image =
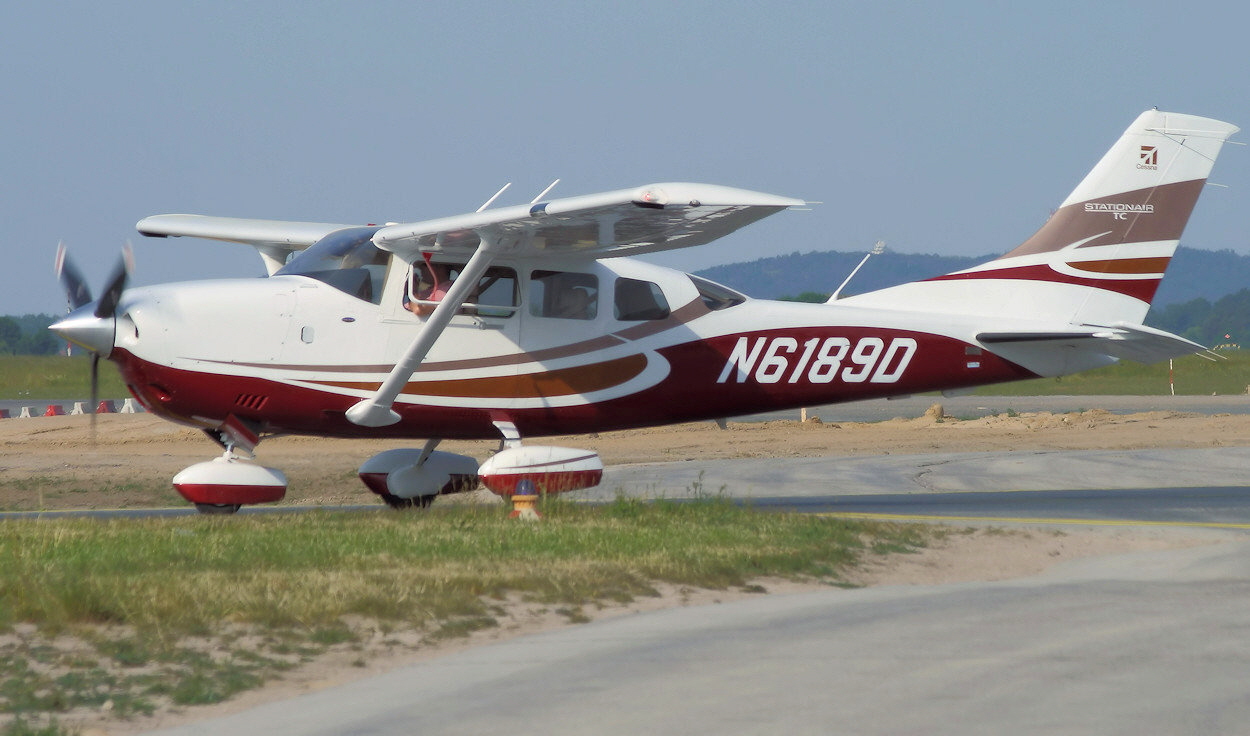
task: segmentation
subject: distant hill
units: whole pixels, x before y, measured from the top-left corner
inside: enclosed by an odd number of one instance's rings
[[[864,252],[797,252],[786,255],[715,267],[699,271],[698,275],[734,288],[754,297],[772,299],[809,292],[831,293],[863,258]],[[1159,289],[1154,306],[1160,307],[1201,298],[1213,302],[1228,294],[1250,287],[1250,256],[1237,254],[1230,250],[1214,251],[1200,250],[1181,246],[1178,250]],[[963,269],[991,260],[994,256],[967,257],[887,252],[871,259],[849,284],[843,295],[861,293]]]

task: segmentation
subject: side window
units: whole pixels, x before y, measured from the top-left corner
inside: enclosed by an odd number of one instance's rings
[[[669,305],[659,286],[653,282],[624,278],[619,278],[616,283],[615,291],[614,312],[616,319],[623,321],[637,321],[661,319],[668,317],[670,313]]]
[[[536,316],[556,318],[590,320],[597,316],[598,296],[598,280],[595,275],[583,273],[537,270],[531,273],[529,295],[530,313]]]
[[[518,299],[517,281],[514,269],[501,267],[489,267],[479,280],[476,288],[471,291],[458,313],[485,317],[504,318],[511,317],[517,309]],[[406,308],[418,315],[427,316],[444,297],[463,269],[463,264],[426,263],[419,260],[410,271],[404,302]]]
[[[477,304],[476,309],[467,306],[464,312],[485,317],[509,318],[517,311],[518,297],[517,279],[514,269],[501,267],[489,267],[486,272],[479,280],[477,288],[470,295],[466,303]],[[459,271],[459,267],[453,267],[453,280]]]
[[[724,286],[693,275],[688,276],[695,286],[706,307],[710,310],[715,311],[739,305],[745,302],[748,297]]]

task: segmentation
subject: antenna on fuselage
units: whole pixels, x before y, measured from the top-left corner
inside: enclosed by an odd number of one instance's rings
[[[869,259],[872,255],[878,255],[884,252],[886,245],[884,241],[878,240],[872,248],[833,293],[826,303],[833,303],[839,299],[842,291],[856,274]]]
[[[511,186],[511,182],[508,182],[490,198],[475,211],[477,212],[481,212],[489,207],[501,195]]]
[[[531,205],[536,204],[540,201],[561,181],[558,177],[530,202]]]

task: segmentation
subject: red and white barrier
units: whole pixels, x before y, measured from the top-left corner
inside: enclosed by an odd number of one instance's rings
[[[131,414],[139,413],[144,410],[137,404],[133,398],[126,398],[120,410],[115,400],[103,400],[99,402],[93,413],[100,414],[116,413]],[[16,418],[50,417],[67,415],[63,405],[57,404],[49,404],[42,410],[35,406],[23,406]],[[75,401],[68,415],[74,416],[91,414],[90,407],[90,402]],[[13,418],[9,409],[0,410],[0,419]]]

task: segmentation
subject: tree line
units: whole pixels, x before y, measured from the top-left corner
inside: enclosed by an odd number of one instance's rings
[[[46,328],[60,317],[44,314],[26,314],[18,316],[0,316],[0,354],[15,355],[52,355],[65,350],[65,343],[57,338]]]
[[[1160,309],[1152,309],[1145,320],[1148,325],[1175,333],[1209,347],[1229,344],[1250,346],[1250,288],[1245,288],[1219,298],[1214,303],[1202,297],[1185,302],[1174,303]]]

